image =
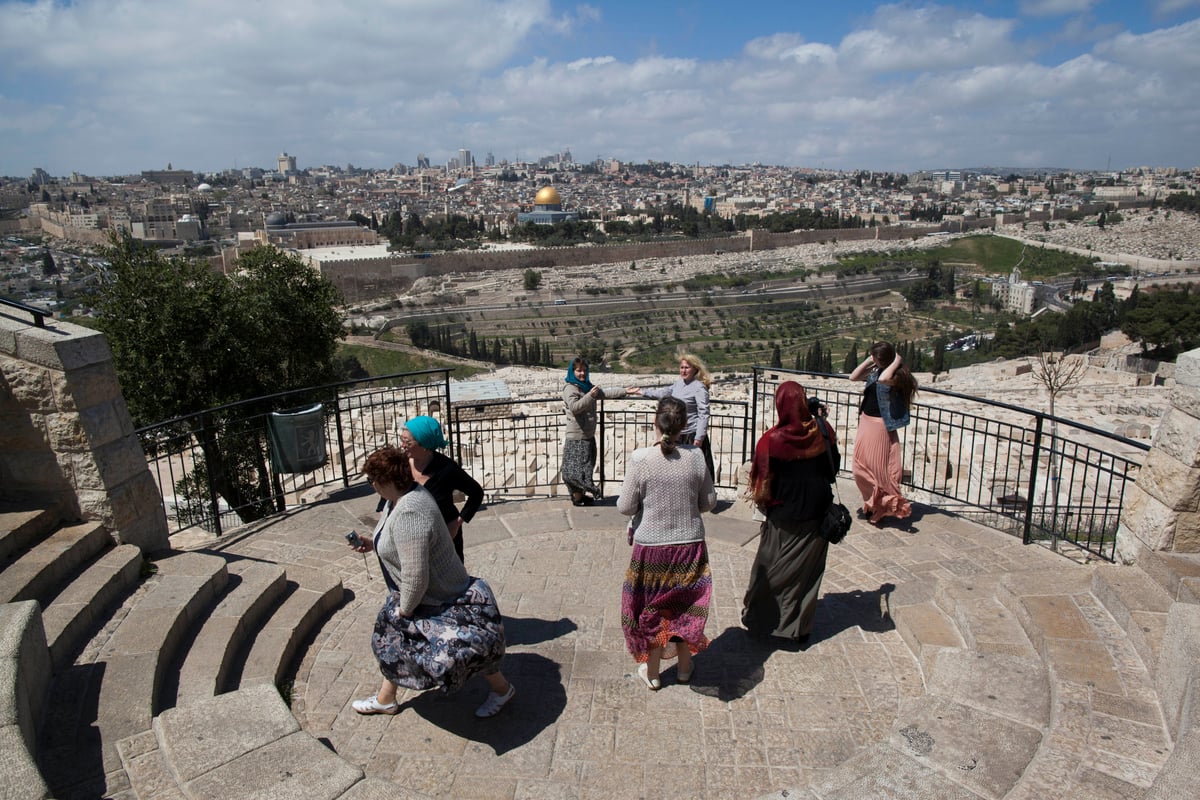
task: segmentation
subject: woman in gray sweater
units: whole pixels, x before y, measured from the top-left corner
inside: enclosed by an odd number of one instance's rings
[[[351,704],[359,714],[396,714],[400,707],[396,699],[399,686],[416,690],[458,690],[472,674],[482,673],[492,690],[475,713],[479,717],[493,717],[515,695],[515,689],[498,669],[505,650],[504,625],[492,591],[485,581],[469,576],[457,554],[437,503],[427,490],[413,480],[409,458],[400,449],[387,447],[370,454],[362,470],[371,485],[387,504],[371,540],[356,537],[349,543],[358,553],[375,552],[389,593],[376,619],[371,645],[385,679],[376,695]]]
[[[679,660],[675,678],[678,683],[689,683],[692,672],[692,656],[709,645],[704,632],[713,587],[701,514],[716,507],[716,494],[698,447],[677,444],[687,419],[684,402],[672,397],[660,399],[654,422],[660,439],[652,446],[634,451],[616,507],[622,514],[634,517],[632,536],[633,552],[622,590],[621,622],[628,650],[639,665],[636,673],[651,691],[661,687],[659,672],[664,650],[675,649]]]
[[[653,399],[673,397],[684,402],[687,414],[687,424],[679,438],[680,443],[696,445],[702,452],[710,477],[715,480],[715,470],[708,433],[709,419],[709,391],[711,379],[703,361],[692,353],[684,353],[680,356],[679,369],[679,379],[669,386],[657,388],[643,388],[631,387],[627,393]]]

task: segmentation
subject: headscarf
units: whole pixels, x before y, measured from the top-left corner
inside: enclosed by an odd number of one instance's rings
[[[430,450],[437,450],[446,446],[448,442],[444,437],[440,424],[433,417],[422,415],[409,419],[404,426],[420,446]]]
[[[790,461],[816,457],[824,453],[826,446],[821,430],[809,409],[805,391],[802,386],[794,381],[786,381],[778,386],[775,395],[775,404],[778,422],[761,436],[755,447],[750,476],[750,495],[759,504],[770,504],[771,475],[770,470],[770,459]],[[835,436],[832,427],[827,426],[831,439]]]
[[[582,382],[575,376],[574,365],[574,360],[568,366],[565,382],[578,386],[585,394],[591,391],[594,385],[590,380],[590,366],[585,365],[585,377]]]

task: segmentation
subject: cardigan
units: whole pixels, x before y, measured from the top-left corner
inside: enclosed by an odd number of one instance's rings
[[[664,455],[658,445],[634,451],[617,503],[617,510],[624,515],[634,517],[634,542],[648,546],[682,544],[704,540],[705,532],[701,514],[714,508],[718,499],[701,450],[694,446],[680,444],[674,452]]]
[[[470,579],[458,556],[435,500],[425,488],[415,483],[391,508],[383,525],[378,528],[374,537],[374,548],[389,589],[398,594],[397,607],[403,615],[412,616],[419,606],[443,606],[466,592]]]

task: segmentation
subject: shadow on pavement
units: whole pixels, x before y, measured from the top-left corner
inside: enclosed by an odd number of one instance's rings
[[[742,627],[729,627],[713,640],[707,649],[695,657],[691,687],[693,692],[726,702],[742,698],[750,692],[763,680],[765,662],[776,648],[770,642],[752,637]]]
[[[868,632],[884,632],[894,630],[895,626],[890,614],[889,601],[890,594],[896,587],[890,583],[884,583],[876,590],[854,590],[846,592],[827,593],[821,596],[815,616],[814,625],[809,644],[832,638],[842,631],[855,627]]]
[[[480,678],[473,678],[462,692],[447,695],[440,692],[428,692],[402,704],[401,713],[411,709],[432,724],[456,736],[491,747],[497,756],[529,743],[555,723],[566,707],[566,690],[562,680],[560,666],[552,660],[533,653],[507,653],[502,663],[502,671],[517,689],[516,695],[500,713],[489,719],[476,718],[473,711],[487,696],[487,684]]]
[[[535,645],[552,640],[576,631],[578,626],[573,620],[564,617],[557,620],[545,620],[537,618],[522,618],[504,617],[504,625],[506,646],[527,645]]]

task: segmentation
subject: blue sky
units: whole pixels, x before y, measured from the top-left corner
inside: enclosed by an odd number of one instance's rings
[[[27,176],[37,166],[56,174],[112,175],[171,165],[200,171],[271,165],[282,150],[295,155],[301,168],[327,164],[380,167],[415,163],[418,152],[441,164],[463,147],[482,157],[531,159],[569,149],[577,162],[599,158],[906,171],[928,168],[982,166],[1096,169],[1200,164],[1200,0],[1032,0],[925,3],[696,1],[409,0],[0,0],[0,175]]]

